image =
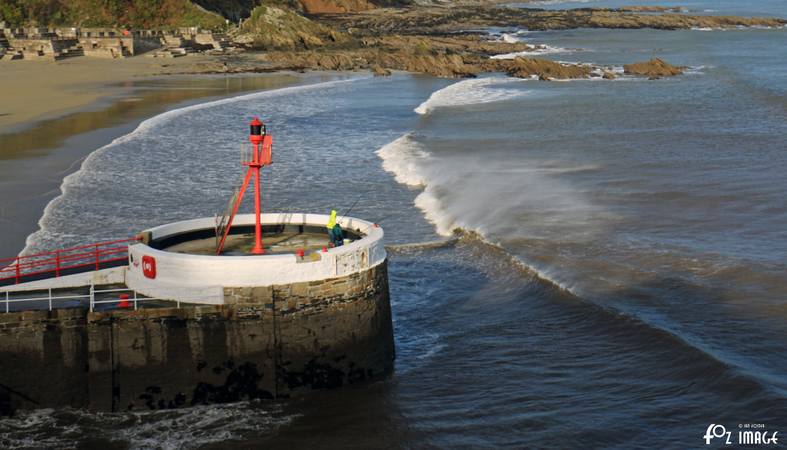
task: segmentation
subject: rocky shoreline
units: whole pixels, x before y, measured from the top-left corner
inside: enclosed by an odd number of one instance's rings
[[[590,8],[559,10],[514,7],[491,4],[412,5],[394,8],[374,8],[374,3],[353,1],[334,5],[328,0],[286,4],[267,4],[250,9],[250,16],[228,34],[233,44],[246,50],[241,54],[220,55],[173,71],[162,64],[162,74],[237,73],[320,70],[341,71],[369,70],[376,75],[386,75],[394,71],[404,71],[442,77],[473,77],[485,72],[505,73],[515,77],[545,80],[601,77],[607,79],[617,78],[618,74],[608,68],[582,64],[565,64],[538,57],[545,49],[511,39],[493,39],[485,30],[493,27],[515,30],[559,30],[579,28],[640,29],[672,30],[697,28],[723,29],[743,27],[785,28],[787,20],[778,18],[696,15],[688,14],[683,7],[629,6],[616,9]],[[657,78],[682,74],[682,70],[659,59],[631,65],[623,72],[628,75]]]
[[[602,77],[609,80],[618,76],[607,68],[580,64],[564,64],[536,57],[540,47],[519,42],[492,39],[482,30],[494,27],[514,29],[547,30],[582,28],[652,29],[669,30],[699,28],[784,27],[787,23],[785,19],[690,15],[680,7],[632,6],[616,9],[589,8],[561,10],[503,7],[492,5],[446,7],[436,6],[420,6],[372,9],[351,13],[331,13],[311,15],[306,20],[296,19],[297,31],[273,44],[269,37],[265,44],[257,47],[247,30],[246,38],[252,49],[264,50],[253,63],[223,60],[224,66],[215,68],[215,72],[250,72],[285,70],[370,70],[376,75],[385,75],[393,71],[406,71],[442,77],[472,77],[482,73],[501,72],[517,77],[545,80]],[[634,64],[625,74],[653,79],[681,74],[682,70],[659,59]],[[262,23],[274,23],[286,14],[269,7],[266,13],[278,19],[258,15],[255,20]],[[495,59],[491,57],[503,54],[515,54],[511,59]]]
[[[204,65],[199,72],[204,73],[229,73],[319,70],[334,71],[355,71],[368,70],[379,76],[389,75],[393,71],[403,71],[426,74],[438,77],[461,78],[472,77],[485,73],[505,73],[513,77],[538,79],[543,81],[590,78],[614,79],[618,77],[610,68],[588,64],[577,64],[561,63],[536,56],[541,48],[527,43],[494,41],[475,36],[396,36],[363,38],[360,45],[354,48],[340,47],[290,51],[279,50],[260,53],[253,58],[235,58],[214,64],[212,69]],[[657,59],[634,64],[625,74],[654,79],[682,74],[684,70]],[[500,59],[500,55],[511,55]]]
[[[375,33],[400,34],[444,34],[480,29],[493,26],[519,28],[542,31],[582,28],[640,29],[645,28],[669,30],[698,28],[785,27],[787,20],[778,18],[695,15],[679,13],[674,8],[658,7],[627,7],[618,9],[588,8],[561,10],[552,10],[527,8],[476,6],[472,7],[418,7],[398,9],[380,9],[351,14],[336,14],[319,16],[320,22],[328,23],[353,35]]]

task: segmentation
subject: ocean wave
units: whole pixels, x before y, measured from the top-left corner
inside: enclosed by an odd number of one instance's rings
[[[567,3],[592,3],[600,0],[539,0],[541,1],[536,1],[528,3],[528,5],[553,5]]]
[[[426,181],[420,169],[423,162],[427,160],[429,156],[418,144],[413,141],[410,132],[400,137],[379,149],[376,153],[383,161],[383,168],[388,172],[393,174],[397,182],[405,185],[422,187],[426,185]]]
[[[486,78],[479,78],[460,81],[435,92],[424,102],[413,111],[424,116],[437,108],[464,105],[480,104],[506,100],[527,95],[528,91],[518,88],[510,87],[522,81],[521,79],[509,77],[490,77]]]
[[[60,195],[54,198],[47,204],[41,217],[38,222],[39,229],[26,238],[26,245],[20,254],[22,255],[47,250],[38,245],[47,233],[47,228],[46,224],[53,211],[57,209],[68,194],[70,189],[78,184],[87,174],[99,156],[112,148],[147,134],[161,125],[175,118],[192,112],[241,101],[263,98],[272,98],[304,91],[317,90],[352,82],[369,77],[361,76],[346,79],[260,91],[197,104],[175,109],[159,114],[143,121],[132,131],[95,150],[86,157],[78,170],[64,178],[60,187]],[[115,238],[115,236],[107,236],[106,238]],[[97,240],[103,237],[96,236]]]
[[[531,32],[526,29],[517,29],[515,32],[508,28],[503,28],[491,27],[483,30],[477,30],[481,32],[486,32],[489,36],[495,38],[492,40],[499,42],[516,43],[521,42],[526,38],[523,38]]]
[[[423,189],[414,200],[414,204],[434,226],[439,236],[454,237],[457,232],[473,233],[490,245],[501,246],[488,234],[488,228],[496,228],[498,219],[494,209],[503,212],[521,209],[521,204],[531,200],[508,197],[505,201],[501,199],[493,205],[480,187],[487,182],[483,176],[472,178],[461,171],[455,171],[436,160],[416,139],[413,133],[407,133],[377,150],[384,169],[393,175],[398,183]],[[600,170],[600,165],[592,164],[564,166],[555,161],[542,161],[534,167],[509,173],[500,172],[501,176],[519,177],[525,173],[534,180],[534,185],[544,185],[546,191],[557,192],[562,190],[546,179],[542,175],[561,175]],[[570,292],[572,287],[547,269],[530,265],[520,259],[516,259],[521,266],[558,287]],[[444,200],[446,191],[462,196],[461,204],[468,203],[467,209],[461,212],[449,209]],[[561,199],[546,200],[552,204],[561,204],[568,209],[581,210],[580,202],[560,193]],[[487,208],[473,208],[481,203]]]
[[[570,53],[574,51],[569,49],[558,47],[554,47],[544,44],[538,44],[540,45],[535,45],[533,49],[524,51],[501,54],[491,56],[490,59],[513,59],[522,56],[534,56],[559,53]]]
[[[516,35],[514,35],[506,33],[502,33],[500,40],[501,42],[510,43],[517,43],[521,42],[521,39],[517,38]]]
[[[427,219],[434,224],[438,233],[443,236],[451,236],[455,227],[454,221],[441,208],[440,203],[428,183],[424,165],[430,161],[431,157],[413,138],[412,133],[407,133],[379,149],[376,153],[382,160],[383,169],[392,174],[397,182],[404,185],[424,189],[414,200],[415,206],[420,209]]]
[[[691,27],[690,30],[693,31],[701,31],[705,32],[716,31],[731,31],[760,30],[768,30],[787,29],[787,25],[779,26],[775,27],[773,26],[755,25],[749,26],[741,25],[737,25],[734,27]]]
[[[700,75],[704,74],[706,70],[712,67],[712,66],[701,65],[699,66],[689,66],[684,69],[684,74],[687,75]]]

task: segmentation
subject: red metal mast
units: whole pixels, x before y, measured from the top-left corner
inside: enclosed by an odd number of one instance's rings
[[[272,137],[268,135],[264,124],[260,121],[258,117],[254,117],[250,124],[250,134],[249,139],[253,146],[252,156],[250,161],[242,161],[243,165],[248,167],[246,175],[225,230],[217,247],[217,256],[222,251],[227,237],[230,231],[234,217],[237,213],[247,187],[253,176],[254,179],[255,193],[255,244],[252,250],[252,254],[263,254],[264,250],[262,241],[261,218],[261,201],[260,170],[263,166],[271,164]]]

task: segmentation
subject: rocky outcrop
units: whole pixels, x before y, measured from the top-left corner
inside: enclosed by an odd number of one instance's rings
[[[270,6],[259,6],[253,10],[249,19],[245,20],[234,38],[234,42],[245,45],[250,48],[267,50],[276,49],[309,49],[331,45],[348,41],[348,37],[343,33],[334,30],[328,26],[317,23],[289,9]]]
[[[586,78],[590,77],[592,67],[588,65],[568,64],[564,64],[544,59],[518,57],[512,60],[506,60],[496,63],[510,76],[521,78],[531,78],[536,76],[541,80],[547,81],[557,79],[573,79]]]
[[[366,0],[298,0],[304,12],[308,14],[344,13],[363,11],[376,8],[376,5]]]
[[[453,33],[493,26],[517,27],[538,30],[586,28],[613,28],[632,29],[643,28],[666,29],[687,29],[697,27],[718,28],[753,27],[779,27],[787,24],[787,19],[775,18],[724,16],[706,16],[675,13],[645,13],[614,9],[589,9],[553,10],[475,6],[471,7],[416,7],[401,9],[379,9],[352,15],[334,15],[323,19],[356,35],[403,34],[422,34]]]
[[[655,6],[622,6],[616,9],[619,11],[634,12],[664,13],[667,12],[679,13],[687,11],[684,7],[676,6],[677,7]]]
[[[654,58],[648,61],[624,65],[624,73],[632,75],[646,76],[652,78],[659,78],[673,76],[682,74],[684,70],[682,67],[673,66],[658,58]]]
[[[428,74],[440,77],[469,77],[488,70],[499,71],[496,60],[489,60],[489,55],[521,51],[529,48],[528,44],[483,41],[471,36],[441,37],[396,35],[392,36],[363,38],[357,41],[348,41],[343,45],[315,50],[294,52],[288,51],[267,52],[263,58],[275,67],[287,69],[340,70],[371,70],[382,75],[386,71],[397,70]],[[501,60],[498,64],[509,64]]]
[[[473,76],[480,72],[481,68],[475,64],[466,64],[462,56],[457,54],[449,55],[413,54],[400,50],[391,52],[380,49],[360,49],[356,50],[316,51],[294,53],[290,52],[273,52],[266,55],[266,59],[280,69],[345,70],[373,70],[382,75],[385,71],[396,70],[427,74],[440,77],[464,77]]]

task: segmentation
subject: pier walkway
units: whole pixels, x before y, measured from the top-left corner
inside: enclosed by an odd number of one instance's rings
[[[0,259],[0,287],[59,277],[109,268],[128,265],[128,245],[139,240],[135,238],[101,242],[53,251],[29,255],[23,255],[11,258]]]
[[[96,243],[30,255],[25,255],[0,260],[0,313],[4,313],[34,310],[48,310],[68,308],[81,308],[98,311],[120,307],[134,309],[165,306],[170,307],[180,303],[165,299],[158,299],[143,295],[119,283],[96,285],[86,282],[84,286],[78,287],[23,288],[27,283],[127,266],[128,262],[128,244],[138,242],[135,238]],[[20,285],[18,289],[13,289],[15,285]]]

